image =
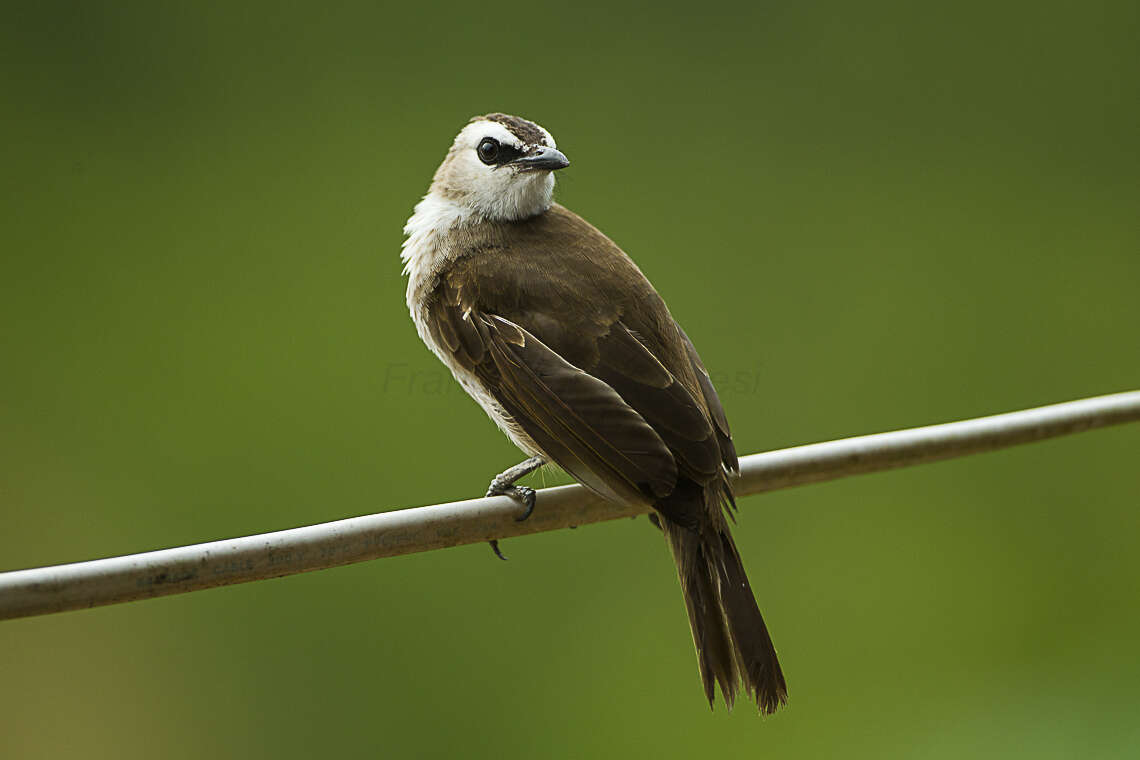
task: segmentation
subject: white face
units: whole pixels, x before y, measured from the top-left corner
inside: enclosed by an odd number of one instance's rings
[[[480,119],[467,125],[457,136],[447,156],[435,174],[431,191],[449,201],[466,207],[485,219],[500,221],[517,220],[541,213],[550,208],[555,180],[551,170],[526,171],[523,167],[506,163],[488,163],[480,158],[479,147],[485,140],[494,140],[504,153],[525,154],[536,146],[525,144],[501,123]],[[555,142],[548,132],[542,128],[546,148],[556,148]]]

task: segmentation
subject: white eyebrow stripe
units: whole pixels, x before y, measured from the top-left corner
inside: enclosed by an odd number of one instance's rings
[[[517,137],[504,126],[498,123],[484,120],[476,122],[468,126],[467,129],[473,131],[476,137],[476,144],[484,138],[489,137],[494,138],[502,144],[523,150],[525,146]]]

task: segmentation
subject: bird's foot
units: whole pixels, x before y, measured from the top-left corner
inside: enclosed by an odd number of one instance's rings
[[[526,521],[533,513],[536,501],[536,491],[531,487],[500,483],[497,478],[491,484],[486,494],[487,497],[502,495],[508,496],[521,502],[524,506],[524,513],[514,518],[518,522]]]
[[[534,456],[512,467],[493,478],[486,492],[487,497],[506,495],[523,503],[524,513],[514,519],[519,522],[525,521],[533,513],[536,501],[536,492],[533,488],[515,485],[515,481],[547,463],[541,456]],[[497,540],[490,540],[490,545],[496,556],[503,560],[508,559],[499,548]]]
[[[546,463],[545,459],[539,456],[534,456],[495,476],[487,489],[486,496],[506,495],[522,502],[525,508],[524,512],[516,521],[525,521],[533,512],[536,500],[536,493],[534,489],[524,486],[515,485],[516,481],[537,469]]]

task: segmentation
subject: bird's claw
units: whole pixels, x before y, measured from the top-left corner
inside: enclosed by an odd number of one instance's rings
[[[521,522],[527,520],[532,514],[534,510],[536,502],[536,493],[535,489],[525,486],[513,486],[514,494],[523,502],[525,509],[522,515],[515,518],[515,522]]]
[[[534,511],[536,500],[536,490],[526,486],[515,485],[515,481],[533,471],[544,464],[545,460],[539,456],[533,456],[523,462],[501,473],[493,478],[486,492],[487,497],[505,495],[522,502],[524,509],[523,514],[515,518],[518,523],[527,520]],[[509,559],[501,552],[497,540],[492,539],[489,543],[496,556],[503,561]]]
[[[523,514],[514,519],[518,522],[522,522],[529,518],[534,510],[536,502],[536,490],[529,487],[503,483],[496,478],[491,484],[486,494],[487,497],[502,495],[508,496],[522,502],[525,508]]]
[[[499,547],[498,539],[493,539],[488,542],[495,554],[500,560],[507,561],[508,559],[501,551]]]
[[[491,485],[486,495],[491,496],[505,495],[522,502],[525,508],[523,514],[514,519],[518,522],[522,522],[529,518],[533,512],[536,501],[536,491],[530,487],[505,484],[496,479]],[[491,539],[489,543],[493,551],[498,558],[505,561],[509,559],[501,552],[497,539]]]

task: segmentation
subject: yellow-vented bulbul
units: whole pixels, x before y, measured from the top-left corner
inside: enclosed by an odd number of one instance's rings
[[[579,216],[552,201],[555,171],[570,165],[548,131],[528,120],[496,113],[474,118],[460,132],[407,225],[403,256],[408,277],[407,302],[420,336],[503,431],[531,458],[494,478],[488,493],[513,495],[533,510],[535,491],[514,484],[518,478],[551,461],[603,498],[653,507],[676,562],[707,699],[712,703],[716,684],[731,707],[740,684],[764,714],[786,702],[786,686],[774,648],[728,528],[726,513],[735,507],[730,477],[739,467],[725,412],[696,350],[640,269],[617,245]]]

